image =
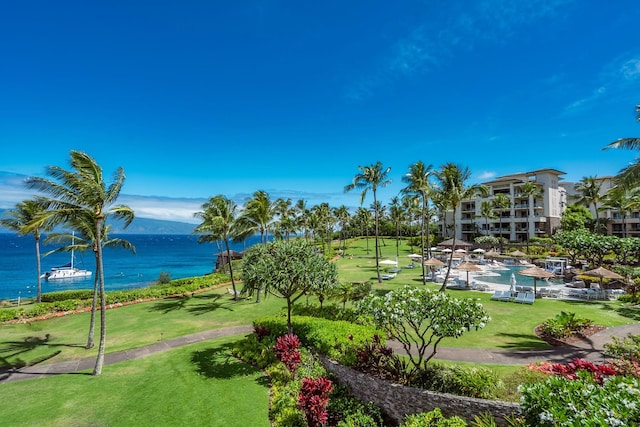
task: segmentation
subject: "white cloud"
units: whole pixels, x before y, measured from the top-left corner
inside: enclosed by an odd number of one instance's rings
[[[487,180],[492,179],[498,175],[494,172],[490,171],[482,171],[478,177],[479,180],[483,181]]]

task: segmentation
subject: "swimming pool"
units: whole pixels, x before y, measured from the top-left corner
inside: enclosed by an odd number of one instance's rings
[[[534,286],[534,279],[531,277],[519,275],[517,272],[528,267],[529,266],[503,266],[502,269],[493,269],[487,270],[491,273],[486,275],[482,274],[477,274],[473,279],[484,282],[506,285],[510,285],[511,273],[515,274],[517,286]],[[560,280],[551,279],[547,282],[541,279],[537,279],[536,282],[538,287],[542,286],[557,285],[563,284]]]

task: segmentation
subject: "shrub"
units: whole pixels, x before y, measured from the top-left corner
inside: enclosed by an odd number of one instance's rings
[[[406,417],[404,422],[399,427],[464,427],[468,425],[462,418],[455,416],[448,418],[444,416],[439,408],[435,408],[433,411],[417,414],[411,414]]]
[[[593,380],[598,384],[602,384],[605,378],[606,377],[615,375],[618,373],[607,364],[603,364],[599,365],[582,359],[577,358],[567,364],[555,363],[549,363],[547,362],[533,365],[529,365],[531,369],[554,375],[560,376],[572,380],[577,380],[579,371],[585,371],[591,373],[593,376]]]
[[[520,403],[523,414],[528,425],[547,427],[592,426],[628,426],[640,424],[640,406],[637,402],[640,395],[640,379],[628,376],[614,376],[606,378],[601,386],[594,381],[592,373],[583,370],[577,372],[577,380],[571,380],[561,376],[553,376],[543,382],[523,387],[523,396]]]
[[[329,415],[327,425],[342,427],[376,427],[384,425],[380,409],[371,402],[364,403],[352,397],[348,392],[347,388],[335,384],[334,390],[331,394],[329,403],[327,407]]]
[[[277,338],[276,343],[273,347],[276,356],[287,368],[293,375],[301,362],[301,357],[300,353],[297,349],[300,345],[300,341],[296,335],[291,334],[287,334]]]
[[[625,338],[621,338],[614,336],[612,337],[613,341],[612,343],[604,344],[605,354],[612,357],[624,359],[630,361],[640,362],[640,335],[634,335],[630,333]]]
[[[162,271],[159,276],[157,280],[157,283],[160,284],[166,284],[170,282],[171,282],[171,273],[169,272]]]
[[[61,291],[57,292],[45,293],[41,295],[41,302],[52,302],[70,300],[79,300],[92,299],[93,295],[93,290],[70,290],[66,291]]]
[[[309,427],[320,427],[326,423],[328,418],[327,405],[329,402],[329,394],[333,388],[332,382],[325,377],[315,379],[309,378],[303,378],[298,399],[298,407],[304,412],[307,423]]]
[[[486,368],[466,367],[458,365],[447,365],[435,363],[431,363],[416,373],[415,385],[432,391],[455,394],[462,396],[488,399],[495,398],[499,393],[503,385],[494,372]]]
[[[576,333],[578,333],[592,324],[592,320],[577,318],[575,313],[563,311],[553,319],[546,320],[542,325],[542,333],[547,336],[558,339],[564,338]]]

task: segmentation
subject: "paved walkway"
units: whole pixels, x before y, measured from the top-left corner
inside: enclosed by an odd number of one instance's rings
[[[612,341],[611,336],[625,337],[629,333],[640,334],[640,323],[606,329],[575,345],[559,347],[547,350],[495,350],[439,347],[435,360],[446,360],[502,364],[524,364],[542,361],[567,361],[577,357],[583,358],[596,362],[602,362],[605,358],[603,354],[604,344]],[[104,362],[104,366],[124,361],[137,359],[193,343],[224,337],[251,333],[254,329],[250,326],[237,326],[206,331],[159,342],[145,347],[106,354]],[[0,371],[0,384],[70,373],[92,369],[95,364],[95,357],[72,361],[50,364],[37,365],[16,369]],[[402,354],[404,351],[398,342],[392,342],[388,344],[398,353]]]

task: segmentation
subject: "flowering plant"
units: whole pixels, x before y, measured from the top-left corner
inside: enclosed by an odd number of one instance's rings
[[[300,340],[295,334],[287,334],[277,338],[276,343],[273,348],[276,355],[280,361],[284,363],[287,369],[294,374],[301,362],[301,357],[300,353],[297,349],[300,345]]]
[[[298,400],[298,406],[304,413],[309,427],[318,427],[327,422],[328,414],[326,407],[329,402],[328,394],[333,390],[332,382],[325,377],[321,377],[316,379],[308,378],[303,378]]]

